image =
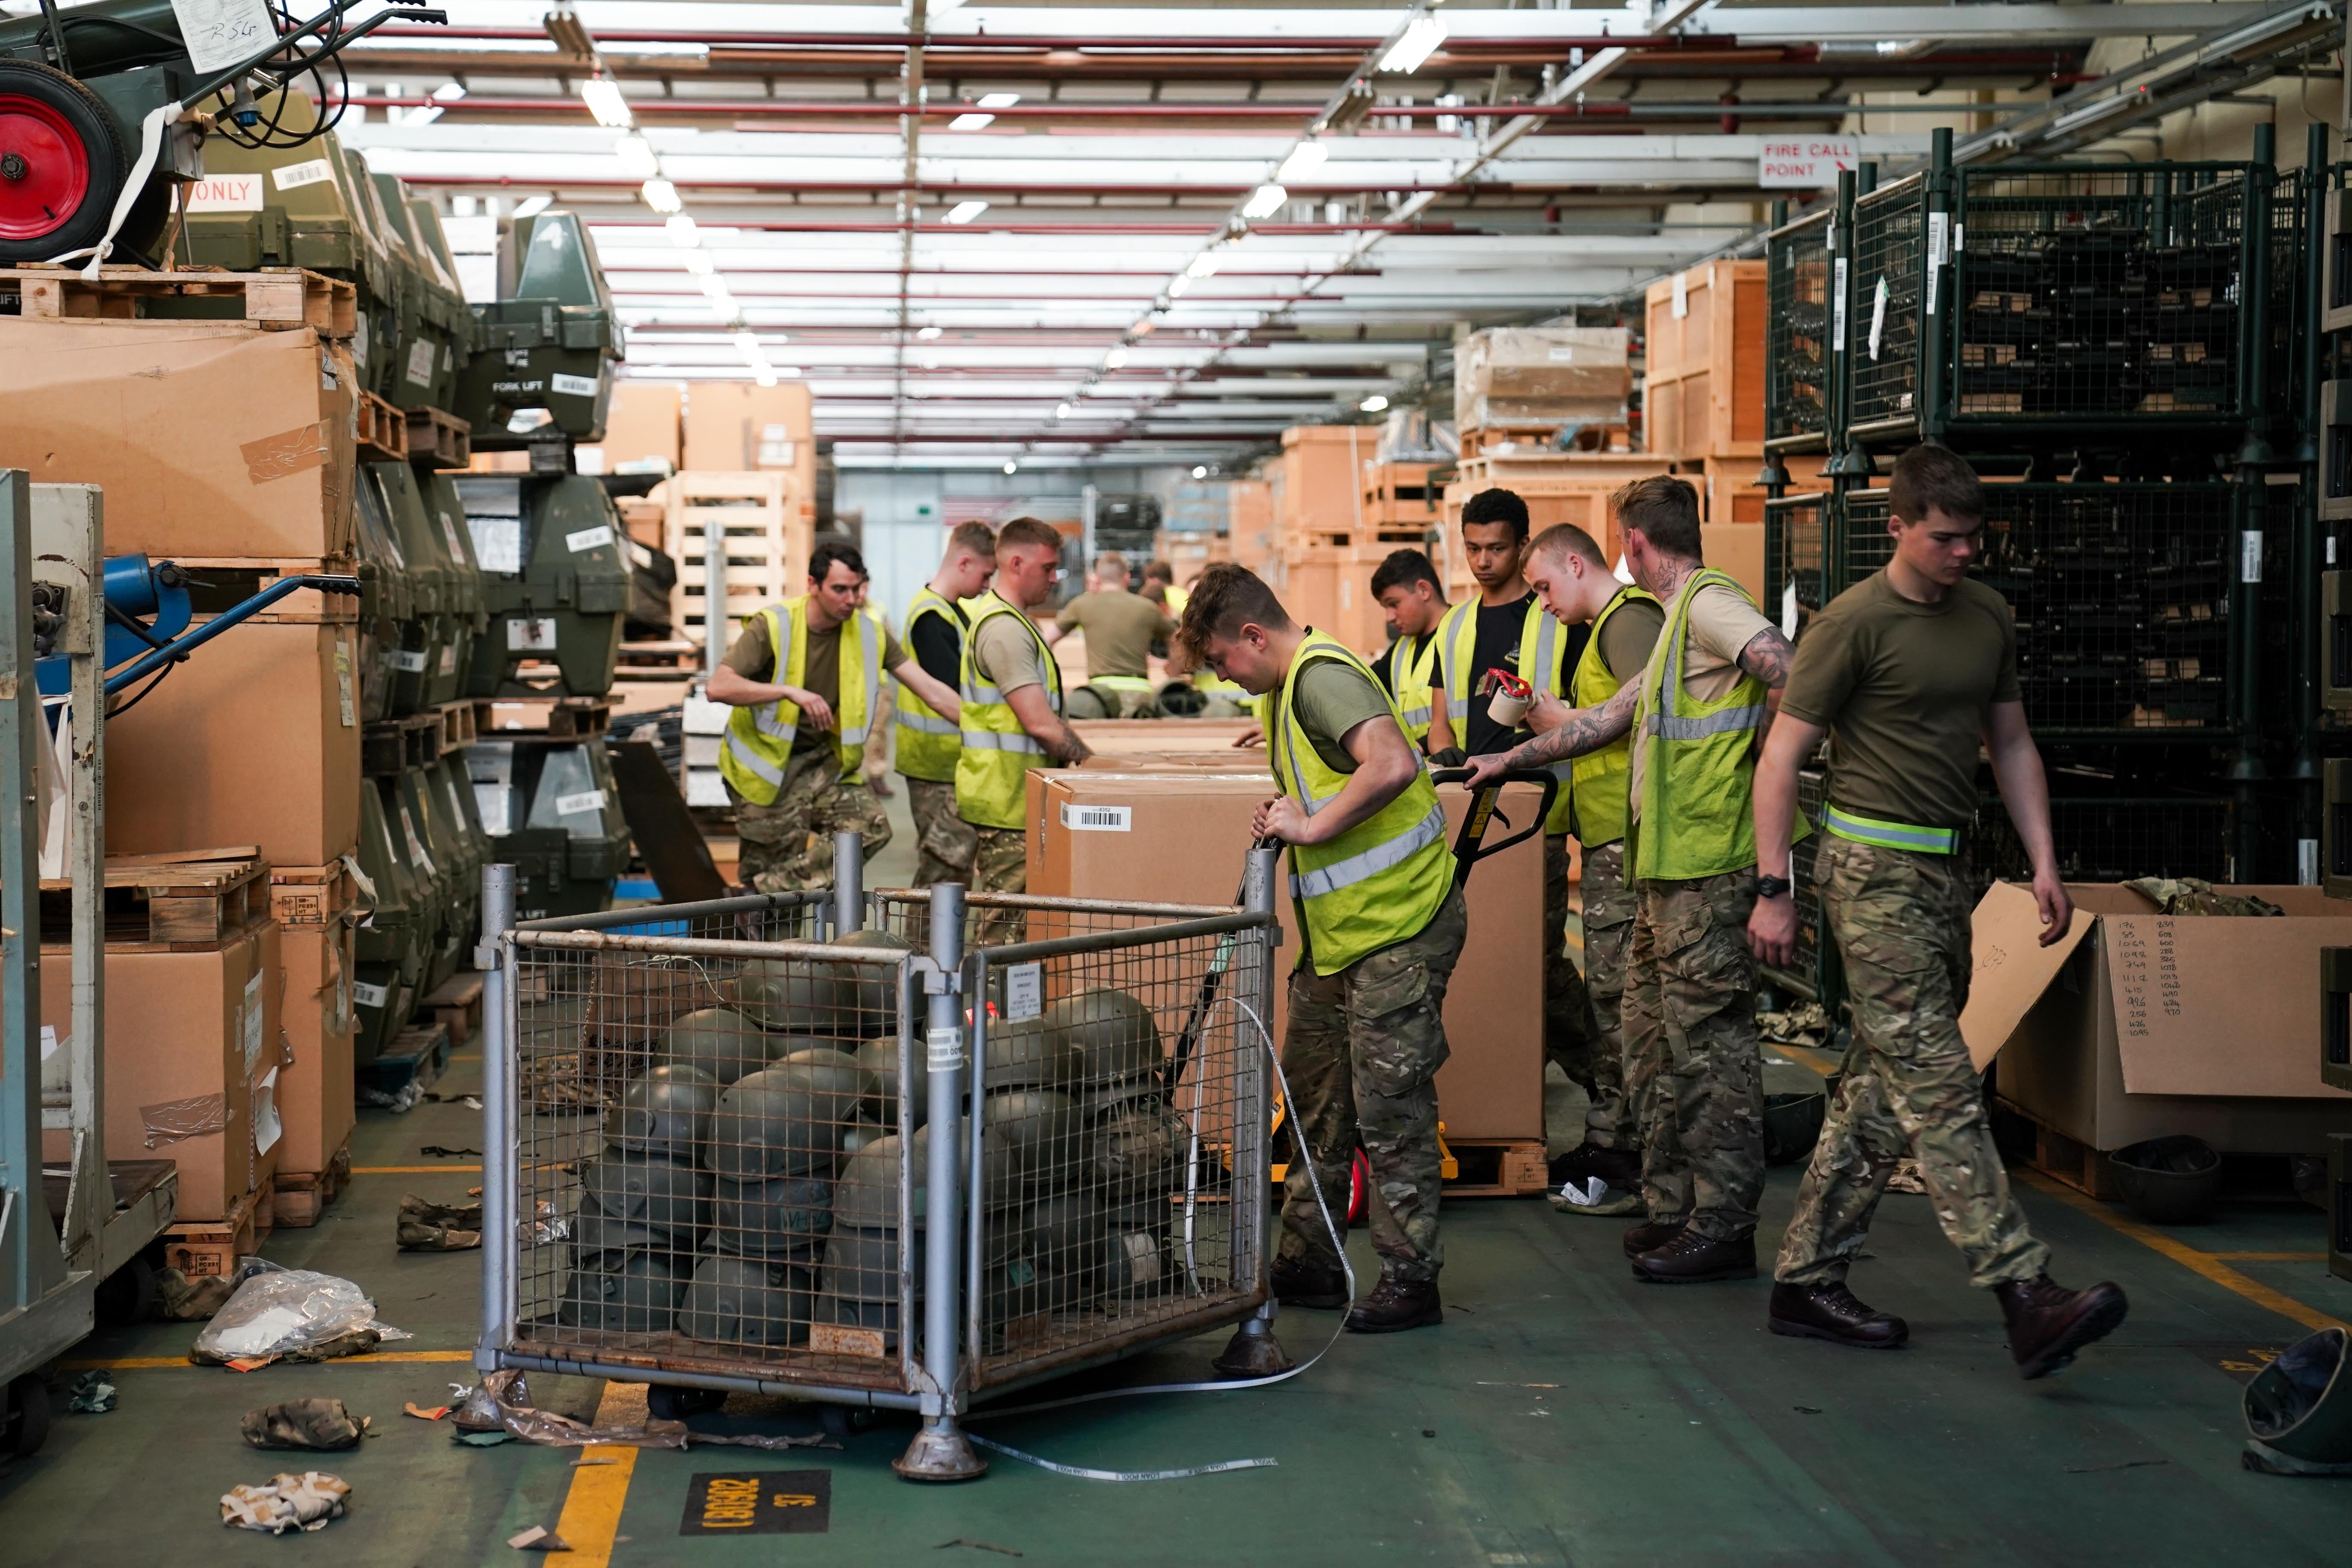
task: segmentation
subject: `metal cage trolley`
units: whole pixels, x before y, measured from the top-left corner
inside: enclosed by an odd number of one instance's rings
[[[490,983],[486,1034],[485,1296],[478,1368],[561,1371],[651,1383],[656,1414],[686,1415],[740,1389],[824,1402],[836,1427],[857,1407],[918,1412],[923,1425],[896,1468],[912,1479],[963,1479],[985,1469],[959,1424],[974,1401],[1234,1322],[1242,1329],[1220,1364],[1278,1368],[1266,1258],[1270,1108],[1267,1059],[1247,1012],[1268,1018],[1275,936],[1273,852],[1254,854],[1245,901],[1228,908],[922,890],[862,891],[855,834],[837,846],[835,888],[530,922],[510,930],[510,871],[491,867],[485,889]]]

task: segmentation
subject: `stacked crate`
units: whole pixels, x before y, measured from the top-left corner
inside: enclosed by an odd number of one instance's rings
[[[1529,510],[1531,536],[1556,523],[1572,523],[1590,533],[1612,563],[1622,559],[1622,544],[1609,498],[1633,480],[1672,472],[1672,462],[1649,453],[1489,452],[1462,458],[1453,478],[1444,484],[1439,501],[1440,533],[1433,552],[1452,600],[1477,592],[1460,549],[1462,508],[1473,497],[1490,489],[1507,489],[1521,497]]]
[[[1384,614],[1370,594],[1370,577],[1381,560],[1393,549],[1424,544],[1427,526],[1417,514],[1401,519],[1386,492],[1394,487],[1396,469],[1425,471],[1424,466],[1378,463],[1379,429],[1375,426],[1297,426],[1283,432],[1281,452],[1269,471],[1274,546],[1268,578],[1295,620],[1329,634],[1361,654],[1385,646]]]

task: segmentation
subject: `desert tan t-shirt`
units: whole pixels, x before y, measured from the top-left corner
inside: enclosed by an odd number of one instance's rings
[[[1684,689],[1695,702],[1714,702],[1727,696],[1743,676],[1737,659],[1759,632],[1775,629],[1741,591],[1719,582],[1703,586],[1690,605],[1687,642],[1682,663]],[[1640,818],[1646,749],[1636,735],[1629,749],[1629,821]],[[1680,595],[1663,602],[1663,626],[1672,621]],[[1664,635],[1657,637],[1650,658],[1665,656]]]
[[[1055,622],[1063,631],[1082,630],[1086,636],[1087,667],[1089,676],[1146,677],[1150,645],[1173,634],[1177,626],[1159,605],[1137,594],[1124,590],[1086,592],[1070,601],[1059,613]]]
[[[803,679],[796,684],[822,699],[838,713],[841,626],[822,633],[812,628],[807,637]],[[745,679],[762,683],[773,682],[778,677],[763,614],[749,617],[721,662]],[[820,731],[806,723],[798,726],[792,749],[796,752],[814,751],[835,742],[832,731]],[[880,668],[886,672],[896,668],[907,657],[897,637],[885,627]],[[878,694],[869,693],[869,706],[877,700]]]
[[[2014,625],[2009,606],[1996,589],[1966,578],[1934,604],[1917,603],[1898,593],[1883,570],[1844,592],[1815,616],[1798,647],[1782,700],[1783,713],[1829,729],[1829,799],[1854,815],[1927,827],[1963,827],[1978,809],[1977,766],[1990,706],[2021,700]]]
[[[1048,684],[1045,653],[1034,632],[1017,616],[999,613],[981,621],[971,634],[973,668],[979,677],[1005,694],[1027,686]],[[1050,686],[1058,690],[1058,680]]]

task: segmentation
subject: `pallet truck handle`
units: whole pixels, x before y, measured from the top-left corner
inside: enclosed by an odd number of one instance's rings
[[[1507,770],[1475,793],[1471,809],[1456,837],[1454,852],[1456,859],[1455,887],[1463,885],[1471,867],[1478,860],[1496,855],[1541,832],[1561,787],[1559,778],[1549,770],[1516,768]],[[1495,813],[1503,784],[1517,782],[1536,784],[1542,788],[1542,798],[1528,826],[1491,847],[1482,844],[1487,821]],[[1468,784],[1472,771],[1465,767],[1438,770],[1430,774],[1433,784]]]

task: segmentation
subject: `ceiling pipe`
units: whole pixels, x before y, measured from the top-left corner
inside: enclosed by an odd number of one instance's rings
[[[1366,116],[1415,120],[1537,118],[1556,120],[1608,119],[1714,121],[1723,113],[1719,100],[1622,101],[1550,104],[1510,103],[1442,106],[1431,103],[1373,106]],[[1307,106],[1261,103],[1170,103],[1163,100],[1139,104],[1090,104],[1070,101],[985,110],[998,121],[1139,120],[1260,120],[1296,123]],[[837,103],[648,98],[631,100],[630,108],[640,118],[866,119],[897,121],[906,114],[899,105],[876,101]],[[442,122],[456,124],[473,115],[539,114],[569,120],[593,119],[576,96],[492,98],[476,95],[451,103],[414,93],[401,96],[357,95],[329,100],[329,105],[377,109],[440,109]],[[1958,110],[1950,103],[1852,105],[1842,101],[1740,103],[1742,118],[1841,118],[1853,113],[1952,115]],[[919,111],[926,121],[950,120],[974,110],[971,102],[941,100]]]

